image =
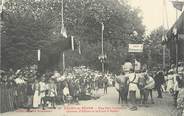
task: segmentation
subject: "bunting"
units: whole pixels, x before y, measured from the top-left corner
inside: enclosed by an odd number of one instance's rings
[[[173,7],[174,7],[178,10],[182,11],[183,10],[184,2],[182,1],[172,1]]]
[[[72,35],[71,37],[71,47],[74,52],[75,47],[74,49],[74,39]]]
[[[4,12],[3,11],[4,4],[4,0],[1,1],[0,13]]]
[[[79,42],[79,46],[78,51],[79,49],[79,54],[81,54],[81,49],[80,40]]]
[[[38,56],[38,61],[40,61],[41,55],[41,50],[39,48],[37,51],[38,54],[37,58]]]
[[[67,33],[65,28],[63,24],[62,26],[61,30],[61,34],[66,38],[67,38]]]

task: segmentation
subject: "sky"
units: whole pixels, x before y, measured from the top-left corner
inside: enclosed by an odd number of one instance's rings
[[[164,0],[127,0],[132,7],[136,8],[140,8],[142,11],[142,13],[140,14],[143,18],[143,23],[146,27],[146,33],[149,33],[153,30],[163,25],[166,29],[171,27],[173,25],[176,20],[176,10],[173,6],[171,0],[165,0],[165,1],[166,4],[164,8],[163,2]],[[166,10],[167,8],[167,12],[168,18],[167,18],[166,19]],[[181,13],[181,11],[178,11],[178,17]],[[166,22],[166,20],[168,19],[168,27]]]

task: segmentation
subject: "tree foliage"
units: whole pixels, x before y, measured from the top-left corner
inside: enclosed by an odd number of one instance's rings
[[[149,66],[150,67],[158,67],[163,68],[163,49],[164,45],[162,45],[162,38],[163,34],[167,32],[167,30],[166,30],[162,27],[160,27],[156,29],[151,32],[151,33],[144,42],[146,52],[145,50],[145,52],[147,55],[147,63]],[[167,48],[166,48],[165,52],[166,56],[165,57],[167,66],[169,63],[169,52]]]
[[[117,72],[119,69],[121,64],[129,57],[128,48],[128,43],[142,43],[144,35],[145,28],[142,24],[142,19],[138,15],[140,10],[131,8],[125,1],[121,5],[118,0],[64,0],[64,24],[66,28],[68,35],[73,35],[76,41],[80,41],[82,54],[78,54],[78,50],[72,51],[70,50],[66,51],[66,66],[86,65],[92,67],[96,69],[100,69],[101,65],[98,57],[101,53],[101,22],[103,22],[105,27],[104,30],[104,51],[107,55],[107,59],[105,65],[107,70],[114,72]],[[28,0],[11,0],[5,4],[6,9],[3,13],[3,20],[4,22],[2,30],[2,66],[5,68],[13,67],[14,68],[19,68],[24,65],[29,65],[36,62],[36,54],[34,50],[41,48],[49,48],[49,51],[53,53],[53,57],[58,57],[58,60],[62,59],[55,54],[59,54],[58,50],[55,50],[55,43],[63,39],[60,34],[61,26],[61,8],[62,4],[61,1],[55,0],[46,0],[42,1]],[[53,62],[48,65],[57,65],[58,61]],[[135,30],[138,34],[136,37],[132,34]],[[42,60],[48,60],[47,55]],[[49,66],[44,67],[49,69]],[[56,45],[59,46],[60,44]],[[140,56],[137,57],[141,58]]]

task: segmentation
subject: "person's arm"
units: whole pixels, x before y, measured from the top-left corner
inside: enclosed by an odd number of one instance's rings
[[[174,85],[173,89],[175,93],[178,89],[178,82],[175,82]]]
[[[54,91],[56,97],[57,95],[57,87],[55,83],[54,89],[55,93]]]
[[[127,84],[131,83],[130,82],[129,77],[127,80]]]

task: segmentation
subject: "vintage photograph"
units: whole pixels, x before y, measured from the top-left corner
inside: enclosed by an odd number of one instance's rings
[[[184,0],[0,0],[0,31],[0,67],[0,116],[184,116]]]

